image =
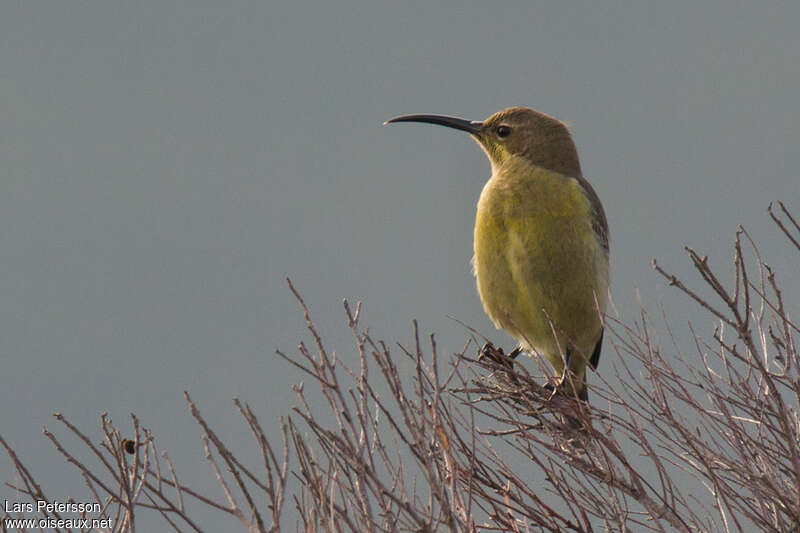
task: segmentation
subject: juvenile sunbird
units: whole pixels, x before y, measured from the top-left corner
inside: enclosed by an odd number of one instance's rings
[[[515,107],[500,111],[481,122],[440,115],[408,115],[394,118],[386,122],[420,122],[440,125],[468,132],[485,151],[490,161],[492,174],[479,197],[474,234],[474,271],[481,303],[494,324],[519,341],[520,349],[545,356],[559,377],[566,392],[586,401],[586,365],[596,368],[600,357],[603,335],[602,316],[606,308],[609,283],[609,232],[603,207],[596,193],[582,174],[575,144],[565,124],[554,118],[529,108]],[[564,371],[565,365],[572,372],[570,377]]]

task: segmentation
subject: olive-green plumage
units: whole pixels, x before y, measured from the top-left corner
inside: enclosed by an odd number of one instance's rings
[[[524,349],[544,356],[562,377],[566,360],[574,377],[564,382],[566,388],[586,400],[585,375],[587,362],[595,368],[599,359],[603,332],[602,315],[605,311],[609,283],[608,260],[608,227],[602,206],[595,192],[582,175],[575,145],[566,126],[558,120],[528,108],[511,108],[496,113],[481,123],[434,115],[413,115],[395,118],[388,122],[412,121],[433,123],[468,131],[485,151],[491,163],[492,175],[484,187],[478,202],[474,239],[474,265],[479,295],[485,310],[494,323],[519,341]]]

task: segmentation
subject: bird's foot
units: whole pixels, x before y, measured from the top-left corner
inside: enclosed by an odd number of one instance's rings
[[[478,355],[478,361],[488,360],[494,363],[510,369],[513,368],[513,361],[522,349],[517,348],[507,355],[506,356],[502,348],[494,346],[491,342],[487,342],[481,348]]]
[[[549,382],[543,385],[544,390],[549,391],[549,396],[546,401],[553,401],[557,395],[573,399],[584,400],[573,393],[567,378],[563,376],[557,383]],[[577,407],[574,414],[569,414],[565,411],[561,412],[559,407],[559,414],[557,415],[562,423],[563,423],[572,430],[582,430],[585,424],[591,425],[586,414],[582,412],[581,408]]]
[[[574,398],[575,394],[572,389],[568,376],[563,376],[554,383],[549,381],[543,385],[543,388],[551,394],[548,399],[552,399],[557,394],[561,394],[569,397]]]

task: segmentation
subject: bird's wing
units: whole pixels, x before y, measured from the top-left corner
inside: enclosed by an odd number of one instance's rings
[[[593,352],[590,358],[589,363],[592,369],[596,369],[599,363],[602,348],[603,336],[604,330],[601,330],[600,336],[596,344]]]
[[[602,205],[596,193],[590,183],[584,177],[580,176],[576,178],[583,190],[589,202],[592,209],[592,226],[598,240],[607,257],[609,253],[609,234],[606,216]]]

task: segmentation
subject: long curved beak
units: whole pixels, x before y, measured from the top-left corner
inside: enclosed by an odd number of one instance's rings
[[[403,122],[414,122],[435,124],[464,131],[476,136],[480,131],[482,126],[482,122],[471,121],[455,117],[439,115],[419,114],[399,116],[386,121],[384,125],[392,123]]]

